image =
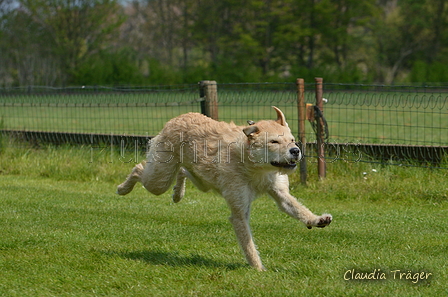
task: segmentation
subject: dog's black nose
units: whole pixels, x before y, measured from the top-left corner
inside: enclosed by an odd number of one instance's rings
[[[291,155],[295,156],[299,156],[300,154],[300,149],[296,147],[294,147],[290,149],[290,151]]]

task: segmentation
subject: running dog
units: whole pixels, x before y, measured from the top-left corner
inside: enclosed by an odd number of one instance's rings
[[[316,215],[300,203],[289,192],[288,174],[295,172],[297,162],[301,159],[301,152],[289,128],[284,115],[280,109],[273,107],[277,114],[277,120],[264,120],[257,122],[248,121],[249,126],[238,126],[233,123],[219,122],[198,113],[186,113],[170,120],[156,137],[151,140],[147,160],[135,166],[125,181],[118,186],[117,193],[121,195],[130,193],[137,182],[141,182],[148,191],[155,195],[163,194],[174,184],[173,202],[179,202],[185,194],[185,184],[187,177],[200,190],[206,192],[212,190],[223,196],[231,212],[230,219],[240,245],[249,264],[259,271],[265,270],[254,243],[249,224],[251,202],[259,196],[266,193],[274,199],[280,210],[302,222],[308,227],[325,227],[332,222],[331,214]]]

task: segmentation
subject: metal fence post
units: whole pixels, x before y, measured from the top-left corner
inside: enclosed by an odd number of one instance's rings
[[[201,102],[201,113],[215,120],[219,120],[218,113],[218,102],[217,85],[216,81],[211,81],[205,80],[200,82],[200,97],[206,99]]]
[[[326,176],[325,150],[324,131],[323,122],[319,117],[317,120],[317,141],[318,163],[318,175],[320,180],[324,179]],[[323,114],[324,110],[323,105],[323,78],[315,78],[316,101],[316,105],[320,110]]]
[[[306,153],[306,138],[305,129],[306,109],[306,105],[304,97],[305,88],[304,83],[304,79],[298,78],[296,81],[297,90],[297,94],[298,120],[299,134],[298,136],[301,147],[302,158],[300,161],[300,179],[302,184],[306,186],[307,178],[307,166],[305,157]]]

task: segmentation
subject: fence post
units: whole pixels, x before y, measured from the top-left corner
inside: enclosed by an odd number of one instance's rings
[[[318,175],[320,180],[324,179],[326,176],[325,150],[323,121],[319,118],[317,118],[317,141],[318,163]],[[316,105],[320,110],[323,114],[324,110],[323,105],[323,78],[315,78],[316,101]]]
[[[217,85],[216,81],[211,81],[205,80],[200,82],[200,97],[206,99],[201,102],[201,113],[215,120],[219,120],[218,113],[218,102]]]
[[[302,157],[300,161],[300,179],[302,184],[306,186],[307,176],[307,166],[305,157],[306,153],[306,139],[305,128],[306,110],[306,106],[304,96],[305,89],[304,84],[304,79],[300,78],[296,79],[297,93],[297,100],[298,113],[299,141],[301,145],[301,149]]]

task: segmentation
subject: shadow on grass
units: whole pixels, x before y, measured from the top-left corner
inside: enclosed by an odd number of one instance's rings
[[[239,263],[226,263],[207,258],[196,254],[192,254],[187,256],[180,255],[176,252],[155,251],[146,250],[144,251],[124,252],[112,253],[126,259],[142,261],[155,265],[178,266],[199,266],[219,268],[224,268],[228,270],[235,270],[239,268],[246,267],[246,265]]]

